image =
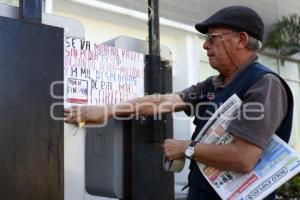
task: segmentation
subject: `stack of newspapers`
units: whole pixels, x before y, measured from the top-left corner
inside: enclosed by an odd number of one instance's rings
[[[300,157],[290,146],[280,139],[277,135],[273,134],[272,140],[271,140],[259,161],[250,173],[244,174],[232,171],[224,171],[205,165],[201,163],[197,163],[200,170],[211,185],[222,199],[231,200],[257,200],[262,199],[271,193],[294,176],[300,172]],[[215,112],[200,132],[195,140],[196,140],[202,143],[220,145],[232,142],[234,136],[226,132],[227,127],[238,111],[242,104],[242,102],[237,95],[234,94]],[[184,162],[176,161],[172,163],[165,161],[165,168],[172,169],[172,164],[184,164]],[[178,165],[175,169],[181,169]]]

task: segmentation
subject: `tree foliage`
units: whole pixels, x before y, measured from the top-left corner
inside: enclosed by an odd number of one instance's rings
[[[293,55],[294,54],[300,52],[300,18],[297,14],[293,14],[289,16],[283,16],[281,20],[272,25],[272,28],[270,33],[265,44],[265,47],[268,47],[276,50],[280,55],[284,57]]]
[[[288,182],[286,183],[277,190],[277,198],[275,199],[281,199],[286,200],[293,199],[298,200],[300,197],[300,174],[299,174],[296,176]]]

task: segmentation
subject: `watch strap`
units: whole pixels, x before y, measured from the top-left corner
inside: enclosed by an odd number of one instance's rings
[[[198,142],[199,141],[192,141],[189,145],[190,147],[194,147]]]

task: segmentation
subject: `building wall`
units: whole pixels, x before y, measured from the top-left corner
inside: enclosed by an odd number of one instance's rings
[[[146,20],[137,19],[130,16],[111,12],[67,0],[52,0],[50,12],[57,15],[79,20],[85,28],[85,38],[100,43],[122,35],[144,40],[147,40],[147,33],[148,29]],[[202,37],[190,31],[166,25],[161,25],[161,43],[170,48],[173,58],[173,87],[174,91],[179,91],[208,77],[218,73],[209,66],[205,50],[202,47],[204,41]],[[293,0],[286,0],[283,7],[283,1],[275,0],[269,0],[256,2],[243,0],[216,0],[212,1],[204,0],[185,0],[184,2],[177,0],[161,0],[161,16],[176,21],[184,23],[191,26],[198,21],[208,16],[218,9],[225,6],[235,4],[241,4],[256,8],[260,14],[262,14],[267,25],[277,19],[283,14],[291,13],[296,10],[300,10],[300,5]],[[299,76],[300,61],[287,61],[283,64],[275,57],[262,54],[260,57],[261,62],[268,65],[274,70],[285,78],[293,91],[295,102],[295,106],[293,132],[291,137],[290,144],[300,153],[300,108],[297,104],[300,99],[300,74]],[[174,137],[180,139],[189,139],[194,127],[192,123],[192,119],[188,119],[183,112],[174,114]],[[125,7],[147,13],[147,1],[135,0],[114,0],[112,3]],[[186,179],[188,171],[186,165],[185,170],[179,174],[175,174],[176,191],[179,191],[180,187],[186,184]],[[85,200],[99,200],[104,198],[90,196],[85,194]],[[105,0],[103,2],[111,3],[113,1]],[[6,0],[7,3],[15,2]]]
[[[294,112],[293,125],[291,137],[289,143],[293,148],[300,152],[300,117],[299,112],[300,114],[300,108],[298,103],[300,100],[300,62],[298,61],[286,61],[282,63],[279,58],[278,58],[271,56],[267,56],[262,54],[261,56],[260,54],[260,61],[264,64],[270,67],[282,77],[286,80],[292,91],[294,99]]]
[[[8,5],[19,6],[19,1],[17,0],[1,0],[0,3],[3,3]]]

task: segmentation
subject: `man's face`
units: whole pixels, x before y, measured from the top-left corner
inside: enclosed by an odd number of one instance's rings
[[[226,28],[216,27],[210,27],[208,33],[212,36],[208,38],[205,42],[203,46],[204,49],[206,49],[210,64],[213,68],[217,70],[222,74],[226,74],[231,73],[232,69],[236,68],[235,67],[233,63],[231,62],[230,57],[234,63],[235,58],[234,57],[237,50],[236,47],[238,40],[238,36],[237,38],[238,33]],[[226,51],[227,48],[227,53]]]

